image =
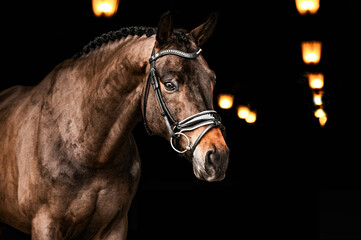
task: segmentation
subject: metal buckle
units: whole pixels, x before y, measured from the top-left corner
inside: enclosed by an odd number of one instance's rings
[[[171,136],[170,141],[171,147],[177,152],[181,154],[186,153],[184,152],[189,151],[193,148],[192,147],[191,143],[187,135],[181,132],[176,132],[172,135],[174,136]],[[178,138],[179,136],[183,136],[185,137],[187,141],[187,145],[185,149],[183,150],[178,150],[178,149],[174,147],[173,143],[173,139],[174,137]]]

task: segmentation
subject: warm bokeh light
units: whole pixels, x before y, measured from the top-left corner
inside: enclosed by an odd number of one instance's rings
[[[298,11],[301,15],[303,15],[307,13],[314,14],[318,11],[319,7],[320,7],[319,0],[296,0],[296,7]]]
[[[324,85],[324,75],[321,73],[313,74],[315,73],[312,73],[308,74],[309,85],[311,89],[322,89]]]
[[[324,115],[319,118],[319,122],[322,128],[326,123],[327,121],[327,115],[326,114]]]
[[[249,113],[245,119],[246,122],[249,123],[254,123],[256,121],[257,117],[256,113],[254,112],[249,112]]]
[[[98,6],[98,10],[102,12],[109,13],[112,11],[112,6],[107,2],[103,2],[105,3],[100,3]]]
[[[320,108],[316,110],[314,114],[316,116],[314,117],[320,118],[326,115],[326,114],[322,108]]]
[[[242,105],[238,107],[237,110],[237,114],[240,119],[246,119],[248,116],[250,112],[250,109],[246,106],[242,106]]]
[[[312,41],[308,42],[302,42],[301,45],[302,49],[302,53],[303,61],[307,64],[316,64],[320,62],[321,55],[322,43],[318,41]]]
[[[93,11],[95,16],[100,17],[104,16],[105,17],[111,17],[115,15],[117,11],[119,2],[119,0],[92,0],[92,5]]]
[[[315,105],[319,106],[323,104],[322,100],[323,92],[321,91],[319,92],[314,92],[313,95],[313,101]]]
[[[220,108],[224,109],[228,109],[232,108],[233,104],[234,96],[231,94],[220,94],[218,97],[218,104]]]

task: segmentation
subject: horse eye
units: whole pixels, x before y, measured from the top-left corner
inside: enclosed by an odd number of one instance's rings
[[[166,89],[166,90],[171,91],[175,90],[176,87],[173,83],[169,82],[165,82],[164,85]]]

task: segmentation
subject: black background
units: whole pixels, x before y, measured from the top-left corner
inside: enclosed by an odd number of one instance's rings
[[[36,85],[60,62],[71,57],[90,41],[101,34],[127,26],[157,26],[160,15],[169,10],[173,13],[175,26],[190,30],[204,22],[212,11],[219,12],[219,20],[215,33],[203,48],[203,55],[217,75],[215,97],[222,92],[235,93],[235,106],[229,110],[216,109],[222,116],[227,129],[227,142],[231,150],[230,161],[226,179],[218,183],[208,183],[195,179],[190,163],[176,155],[165,140],[147,135],[142,125],[138,125],[134,130],[142,160],[142,178],[129,215],[129,230],[128,239],[141,239],[145,237],[155,239],[262,239],[272,237],[284,239],[360,239],[360,217],[359,158],[359,95],[358,91],[360,62],[359,58],[360,10],[356,0],[336,1],[322,1],[318,15],[299,16],[294,1],[210,1],[140,2],[136,1],[120,2],[117,15],[112,19],[95,18],[92,13],[90,1],[73,1],[11,2],[3,3],[1,18],[1,90],[17,84]],[[305,75],[307,71],[323,72],[325,76],[325,110],[328,115],[328,121],[322,129],[313,114],[315,108]],[[321,62],[316,66],[307,66],[302,62],[300,43],[304,40],[320,40],[323,44]],[[258,113],[256,124],[249,125],[236,117],[237,104],[248,104]],[[10,229],[2,235],[4,239],[27,238]]]

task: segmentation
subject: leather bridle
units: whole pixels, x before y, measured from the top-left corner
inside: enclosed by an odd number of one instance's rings
[[[143,107],[143,119],[145,128],[149,135],[155,135],[148,127],[146,116],[146,109],[149,90],[150,82],[152,85],[154,90],[161,110],[161,114],[163,117],[168,131],[170,135],[170,144],[175,151],[182,154],[189,150],[193,154],[196,147],[204,135],[213,128],[219,127],[224,135],[225,127],[221,123],[221,119],[218,113],[213,110],[206,110],[188,117],[181,121],[177,122],[168,109],[161,91],[155,67],[155,61],[159,58],[168,55],[174,55],[185,58],[194,59],[200,55],[201,49],[191,53],[189,53],[174,49],[166,49],[155,54],[155,48],[153,48],[149,61],[150,65],[150,71],[148,75],[144,92]],[[191,131],[203,126],[207,126],[198,137],[194,143],[191,143],[188,136],[183,132]],[[181,135],[187,139],[187,147],[183,150],[176,149],[173,142],[180,138]]]

